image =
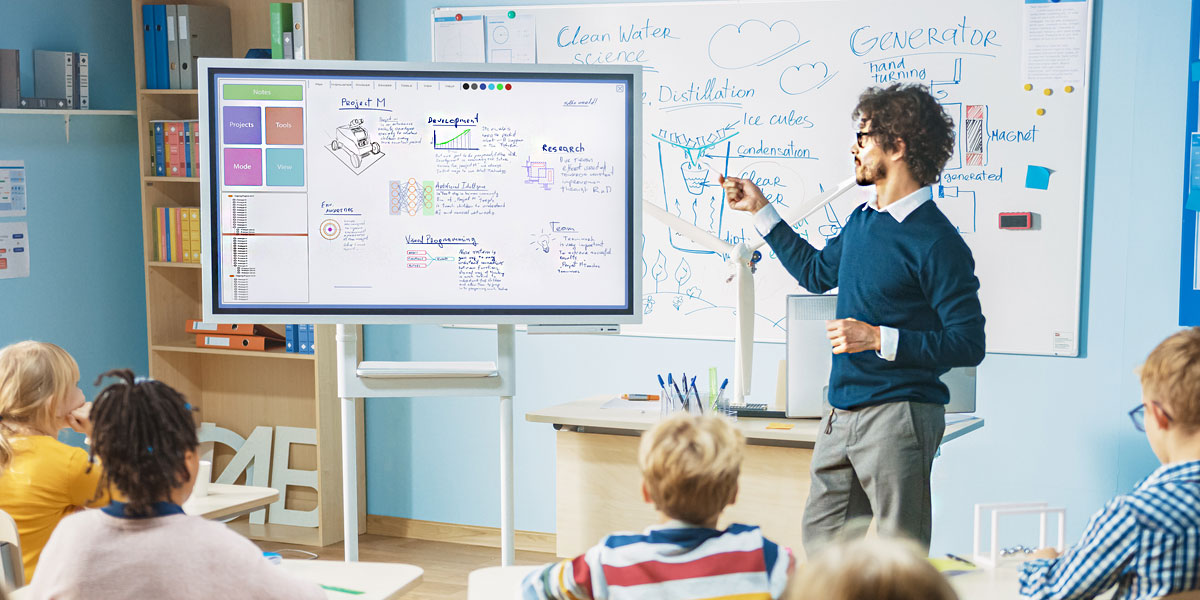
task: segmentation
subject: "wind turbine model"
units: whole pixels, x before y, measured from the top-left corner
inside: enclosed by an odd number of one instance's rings
[[[738,324],[734,337],[735,349],[734,385],[732,404],[744,405],[751,386],[751,369],[754,335],[755,297],[753,275],[761,255],[757,250],[766,242],[761,238],[750,242],[742,241],[735,246],[645,200],[644,210],[694,242],[712,251],[729,257],[727,263],[731,271],[726,281],[737,280],[738,290],[737,308]],[[857,186],[855,178],[850,177],[838,185],[835,189],[818,195],[811,200],[780,212],[781,219],[790,225],[802,221],[834,200]],[[711,173],[719,171],[710,168]]]

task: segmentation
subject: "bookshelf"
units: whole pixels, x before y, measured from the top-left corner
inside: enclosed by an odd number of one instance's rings
[[[155,261],[154,209],[158,207],[200,207],[200,178],[154,176],[150,166],[154,148],[151,120],[185,120],[198,118],[197,90],[146,89],[141,6],[164,2],[132,0],[132,10],[143,237],[150,375],[179,389],[199,411],[199,418],[247,437],[257,426],[283,426],[313,428],[317,431],[317,446],[292,445],[289,468],[317,471],[317,489],[290,486],[285,495],[286,507],[297,510],[318,509],[318,527],[310,528],[276,524],[252,525],[245,516],[228,524],[249,538],[322,547],[343,540],[342,516],[340,406],[336,393],[336,347],[332,325],[316,327],[316,354],[287,353],[281,349],[257,352],[194,347],[194,335],[184,332],[185,319],[201,317],[201,265]],[[353,0],[308,0],[304,2],[305,44],[309,59],[354,59]],[[270,48],[267,0],[190,0],[190,4],[227,6],[230,11],[234,56],[244,56],[248,48]],[[234,453],[218,444],[214,456],[214,477],[222,471]],[[359,475],[359,507],[365,507],[364,477]],[[356,441],[360,461],[364,461],[365,450],[361,433]],[[365,531],[365,510],[359,513],[359,531]]]

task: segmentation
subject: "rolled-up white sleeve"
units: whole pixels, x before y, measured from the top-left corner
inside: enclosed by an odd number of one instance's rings
[[[894,361],[897,353],[899,331],[895,328],[879,325],[881,342],[880,343],[880,349],[876,354],[881,358],[888,361]]]
[[[753,226],[760,236],[765,237],[782,219],[772,204],[768,204],[753,215]]]

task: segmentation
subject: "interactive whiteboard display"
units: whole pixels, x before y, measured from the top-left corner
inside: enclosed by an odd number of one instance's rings
[[[513,67],[493,71],[482,65],[461,68],[403,63],[225,60],[202,63],[201,132],[208,158],[203,171],[205,317],[264,322],[366,322],[629,323],[639,318],[640,153],[640,75],[636,68]]]

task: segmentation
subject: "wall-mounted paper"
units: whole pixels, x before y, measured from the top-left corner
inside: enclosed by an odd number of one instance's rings
[[[484,21],[481,15],[435,18],[434,31],[434,62],[470,62],[480,63],[485,62],[485,50]]]
[[[1083,83],[1085,75],[1084,68],[1087,48],[1086,44],[1088,25],[1088,0],[1024,0],[1021,57],[1021,79],[1027,81],[1045,81],[1069,83]]]
[[[27,213],[27,204],[25,170],[24,161],[0,161],[0,218],[7,217],[24,217]]]
[[[492,63],[527,63],[531,64],[536,62],[536,47],[534,19],[532,15],[511,16],[486,17],[487,39],[487,62]]]
[[[27,222],[6,222],[0,224],[0,279],[28,277],[30,273],[30,267]]]

